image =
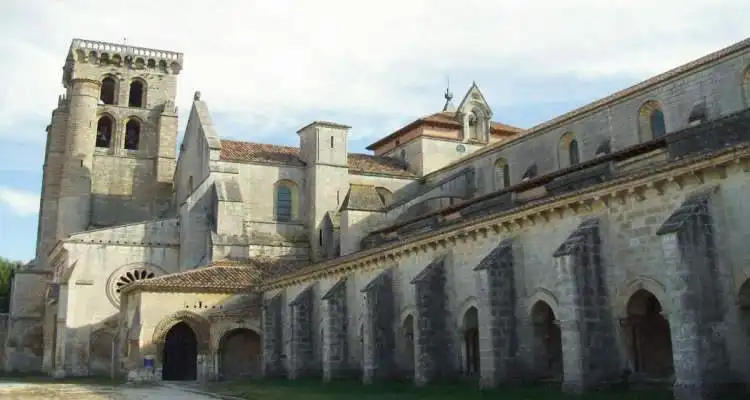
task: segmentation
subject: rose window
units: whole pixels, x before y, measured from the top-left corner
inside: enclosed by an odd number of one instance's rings
[[[130,271],[119,277],[115,284],[115,291],[119,294],[122,288],[127,285],[136,281],[148,279],[153,278],[155,274],[144,269],[138,269],[136,270]]]

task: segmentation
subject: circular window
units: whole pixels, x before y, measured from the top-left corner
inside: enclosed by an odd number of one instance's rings
[[[144,267],[142,264],[137,267],[127,267],[121,268],[111,275],[107,283],[107,296],[112,304],[117,308],[119,308],[120,302],[120,291],[130,284],[138,281],[150,279],[160,274],[154,269],[148,267]]]
[[[153,278],[155,274],[144,269],[138,269],[136,270],[130,271],[119,277],[119,278],[115,283],[115,290],[118,295],[122,288],[127,285],[136,281],[148,279]]]

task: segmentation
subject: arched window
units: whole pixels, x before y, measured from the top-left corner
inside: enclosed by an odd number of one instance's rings
[[[276,184],[275,203],[275,216],[277,221],[284,222],[288,222],[296,218],[295,207],[295,197],[296,188],[293,182],[286,181],[282,181]]]
[[[478,119],[476,114],[472,112],[468,117],[468,121],[469,139],[473,141],[478,141],[479,139]]]
[[[110,117],[105,115],[100,117],[97,124],[96,145],[97,148],[109,148],[111,142],[113,127],[113,122]]]
[[[657,109],[651,113],[650,120],[650,124],[652,133],[655,139],[664,136],[666,133],[666,127],[665,122],[664,115],[662,111]]]
[[[500,190],[506,188],[510,186],[510,178],[509,165],[505,159],[499,158],[495,163],[495,180],[496,190]]]
[[[666,132],[665,116],[659,103],[655,101],[651,100],[642,105],[639,111],[638,128],[641,141],[645,141],[659,138],[664,136]]]
[[[568,155],[569,157],[569,164],[570,166],[578,164],[580,161],[579,147],[576,139],[574,139],[570,142],[569,147]]]
[[[130,87],[128,105],[130,107],[143,107],[144,89],[144,85],[142,81],[136,79],[131,82]]]
[[[693,126],[705,122],[708,118],[708,114],[705,102],[699,101],[694,105],[689,114],[688,121],[688,125]]]
[[[125,128],[125,139],[124,148],[128,150],[137,150],[139,146],[140,133],[141,127],[140,122],[134,119],[130,119],[127,123]]]
[[[578,143],[573,133],[571,132],[564,133],[560,139],[558,150],[558,160],[559,168],[565,168],[580,162],[580,152]]]
[[[115,104],[116,87],[116,83],[113,78],[108,76],[103,79],[102,82],[100,92],[100,100],[105,104]]]

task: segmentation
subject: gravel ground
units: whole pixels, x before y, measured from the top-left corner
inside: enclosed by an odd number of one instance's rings
[[[53,383],[26,383],[0,382],[0,399],[7,400],[100,400],[108,399],[121,400],[170,400],[174,399],[187,400],[204,400],[213,399],[213,397],[182,390],[173,385],[165,386],[139,386],[121,385],[117,386]]]

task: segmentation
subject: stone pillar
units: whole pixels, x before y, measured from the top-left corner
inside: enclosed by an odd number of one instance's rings
[[[312,375],[315,373],[314,366],[313,328],[313,313],[314,297],[313,299],[314,286],[310,286],[303,291],[289,304],[291,315],[291,335],[289,369],[289,379],[295,379]]]
[[[277,378],[284,375],[284,367],[282,362],[283,346],[283,338],[282,331],[283,327],[282,312],[282,295],[280,294],[266,301],[263,307],[263,314],[262,318],[263,326],[263,334],[262,338],[263,352],[263,361],[262,366],[264,378]]]
[[[410,282],[415,285],[416,301],[416,335],[415,348],[417,357],[415,368],[414,380],[417,385],[424,385],[431,382],[454,378],[457,374],[455,366],[455,355],[452,337],[448,324],[451,314],[447,304],[447,299],[445,265],[445,257],[443,256],[431,263]]]
[[[479,319],[480,373],[481,378],[480,383],[482,387],[494,387],[513,378],[516,362],[516,354],[518,349],[515,312],[516,306],[516,298],[512,239],[506,239],[500,243],[473,269],[479,273],[478,285],[479,305],[478,309]]]
[[[362,290],[364,294],[363,325],[363,382],[367,384],[380,380],[392,379],[396,372],[394,314],[394,300],[392,270],[388,269],[375,278]]]
[[[738,380],[731,372],[726,340],[724,314],[727,304],[721,304],[726,295],[722,293],[726,284],[720,281],[727,278],[718,269],[716,262],[713,225],[709,205],[710,192],[702,192],[688,198],[665,222],[656,233],[661,236],[667,275],[667,291],[670,295],[673,309],[668,313],[672,342],[675,373],[674,394],[677,400],[718,398]]]
[[[563,350],[563,391],[578,393],[620,378],[619,357],[612,349],[616,348],[613,320],[609,306],[609,297],[605,281],[601,255],[600,222],[598,218],[584,220],[554,254],[559,277],[557,288],[560,298],[559,320]]]
[[[348,361],[348,314],[346,298],[347,290],[347,278],[343,278],[332,287],[322,298],[326,305],[326,315],[324,321],[323,356],[323,376],[325,381],[328,381],[345,376],[349,368]]]

